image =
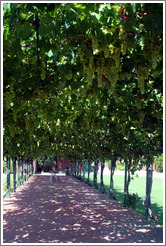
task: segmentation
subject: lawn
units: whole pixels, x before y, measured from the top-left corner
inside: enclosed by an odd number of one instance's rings
[[[151,195],[151,200],[153,212],[158,216],[159,220],[158,222],[163,225],[163,179],[161,178],[153,178],[152,190]],[[137,193],[140,198],[140,200],[137,204],[137,206],[135,210],[136,211],[144,215],[145,215],[145,208],[143,204],[144,198],[145,200],[146,188],[146,178],[144,177],[136,177],[135,175],[134,179],[132,179],[130,184],[129,189],[130,194],[135,193]],[[114,175],[114,195],[117,197],[119,202],[123,203],[123,199],[124,195],[123,196],[124,188],[124,176],[122,175]],[[104,183],[108,196],[109,192],[110,180],[110,175],[109,175],[104,174]],[[93,173],[91,173],[90,176],[90,182],[93,183]],[[100,175],[98,175],[98,186],[100,183]],[[85,174],[85,181],[87,178],[87,174]]]

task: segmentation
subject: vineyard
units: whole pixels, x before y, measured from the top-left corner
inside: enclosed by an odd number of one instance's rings
[[[29,164],[32,170],[32,161],[41,156],[65,157],[72,162],[72,171],[74,175],[77,170],[83,170],[85,164],[94,162],[96,167],[100,162],[102,174],[106,160],[111,160],[110,199],[114,199],[113,188],[113,177],[117,161],[123,160],[125,164],[125,183],[124,196],[130,198],[129,190],[130,178],[131,173],[146,166],[147,170],[147,178],[145,203],[146,211],[146,217],[157,219],[152,210],[151,201],[152,176],[154,159],[162,154],[163,150],[163,3],[79,3],[10,3],[3,6],[3,154],[9,168],[10,157],[21,166],[23,162]],[[97,183],[97,178],[94,167],[94,188]],[[102,188],[104,193],[104,184],[101,180]]]

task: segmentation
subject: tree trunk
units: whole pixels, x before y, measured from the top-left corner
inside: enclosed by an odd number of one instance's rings
[[[130,170],[132,161],[130,159],[127,166],[127,177],[126,190],[127,195],[130,199],[129,189],[129,185],[131,180],[130,174]]]
[[[22,186],[24,183],[24,163],[23,158],[21,158],[22,164],[22,171],[21,169],[22,173]]]
[[[100,183],[100,191],[101,193],[105,193],[105,188],[103,180],[103,172],[105,165],[105,161],[101,161],[101,170]]]
[[[99,160],[97,160],[96,162],[95,160],[94,173],[94,177],[93,188],[98,189],[97,180],[97,173]]]
[[[56,170],[59,171],[58,160],[58,156],[56,159]]]
[[[153,169],[153,165],[151,162],[151,164],[147,166],[147,176],[146,180],[147,178],[146,183],[146,198],[144,202],[145,208],[145,213],[146,211],[145,217],[146,215],[146,219],[148,219],[148,215],[149,215],[151,219],[158,220],[158,217],[153,213],[151,205],[151,193],[152,185]]]
[[[8,155],[6,158],[6,179],[7,181],[8,171]]]
[[[76,176],[77,171],[76,173],[77,169],[76,171],[77,168],[77,162],[74,163],[75,167],[75,178]]]
[[[32,176],[34,171],[33,168],[33,159],[32,161]]]
[[[127,177],[128,163],[127,159],[123,160],[125,161],[125,171],[124,184],[124,204],[122,205],[126,206],[126,202],[127,190]]]
[[[113,177],[116,165],[116,157],[114,157],[111,161],[111,168],[110,183],[110,198],[114,198],[112,199],[116,200],[118,199],[113,195]]]
[[[87,183],[89,186],[89,179],[91,166],[91,163],[88,162],[88,176]]]
[[[84,160],[83,167],[83,183],[85,183],[85,168],[86,162]]]
[[[24,166],[24,171],[25,179],[25,183],[27,180],[27,163],[25,159]]]
[[[20,189],[20,157],[18,157],[18,186]]]
[[[7,161],[8,159],[8,171],[7,182],[8,196],[9,198],[10,196],[10,157],[9,155]]]
[[[79,162],[77,162],[77,178],[79,175]]]
[[[7,190],[8,177],[8,154],[6,157],[6,188]]]
[[[81,160],[80,166],[80,170],[79,179],[82,180],[82,175],[81,177],[82,171],[82,162]]]
[[[73,162],[71,162],[71,174],[73,177]]]
[[[29,160],[27,160],[27,181],[29,178]]]
[[[16,158],[17,157],[13,158],[13,190],[15,193],[16,189]]]

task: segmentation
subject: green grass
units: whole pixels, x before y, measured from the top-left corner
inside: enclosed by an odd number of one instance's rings
[[[152,186],[151,199],[152,207],[154,214],[158,216],[159,220],[158,222],[159,224],[163,224],[163,179],[161,178],[154,178],[153,176],[153,182]],[[138,212],[143,215],[145,215],[145,207],[143,204],[144,198],[145,200],[146,188],[146,178],[144,177],[134,177],[134,180],[132,179],[129,186],[129,192],[130,194],[135,193],[137,193],[140,198],[141,199],[137,202],[137,206],[134,210]],[[124,176],[122,175],[114,175],[113,180],[114,178],[114,194],[118,200],[119,202],[123,203],[124,193],[123,195],[124,189]],[[104,175],[104,183],[107,193],[107,195],[109,195],[110,177],[110,175]],[[91,173],[90,175],[90,179],[91,185],[93,182],[93,173]],[[97,178],[98,186],[100,183],[100,178],[98,174],[98,180]],[[87,178],[87,174],[85,174],[85,181]]]

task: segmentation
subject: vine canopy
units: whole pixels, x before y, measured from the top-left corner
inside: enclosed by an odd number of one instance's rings
[[[156,154],[162,151],[162,121],[163,49],[163,3],[116,3],[11,3],[4,6],[3,11],[3,93],[4,107],[3,111],[4,121],[4,153],[9,152],[13,157],[17,153],[33,157],[43,154],[54,154],[74,158],[81,158],[111,155],[116,151],[120,155],[132,151],[134,156],[149,154],[155,151]],[[136,152],[135,146],[139,147]]]

